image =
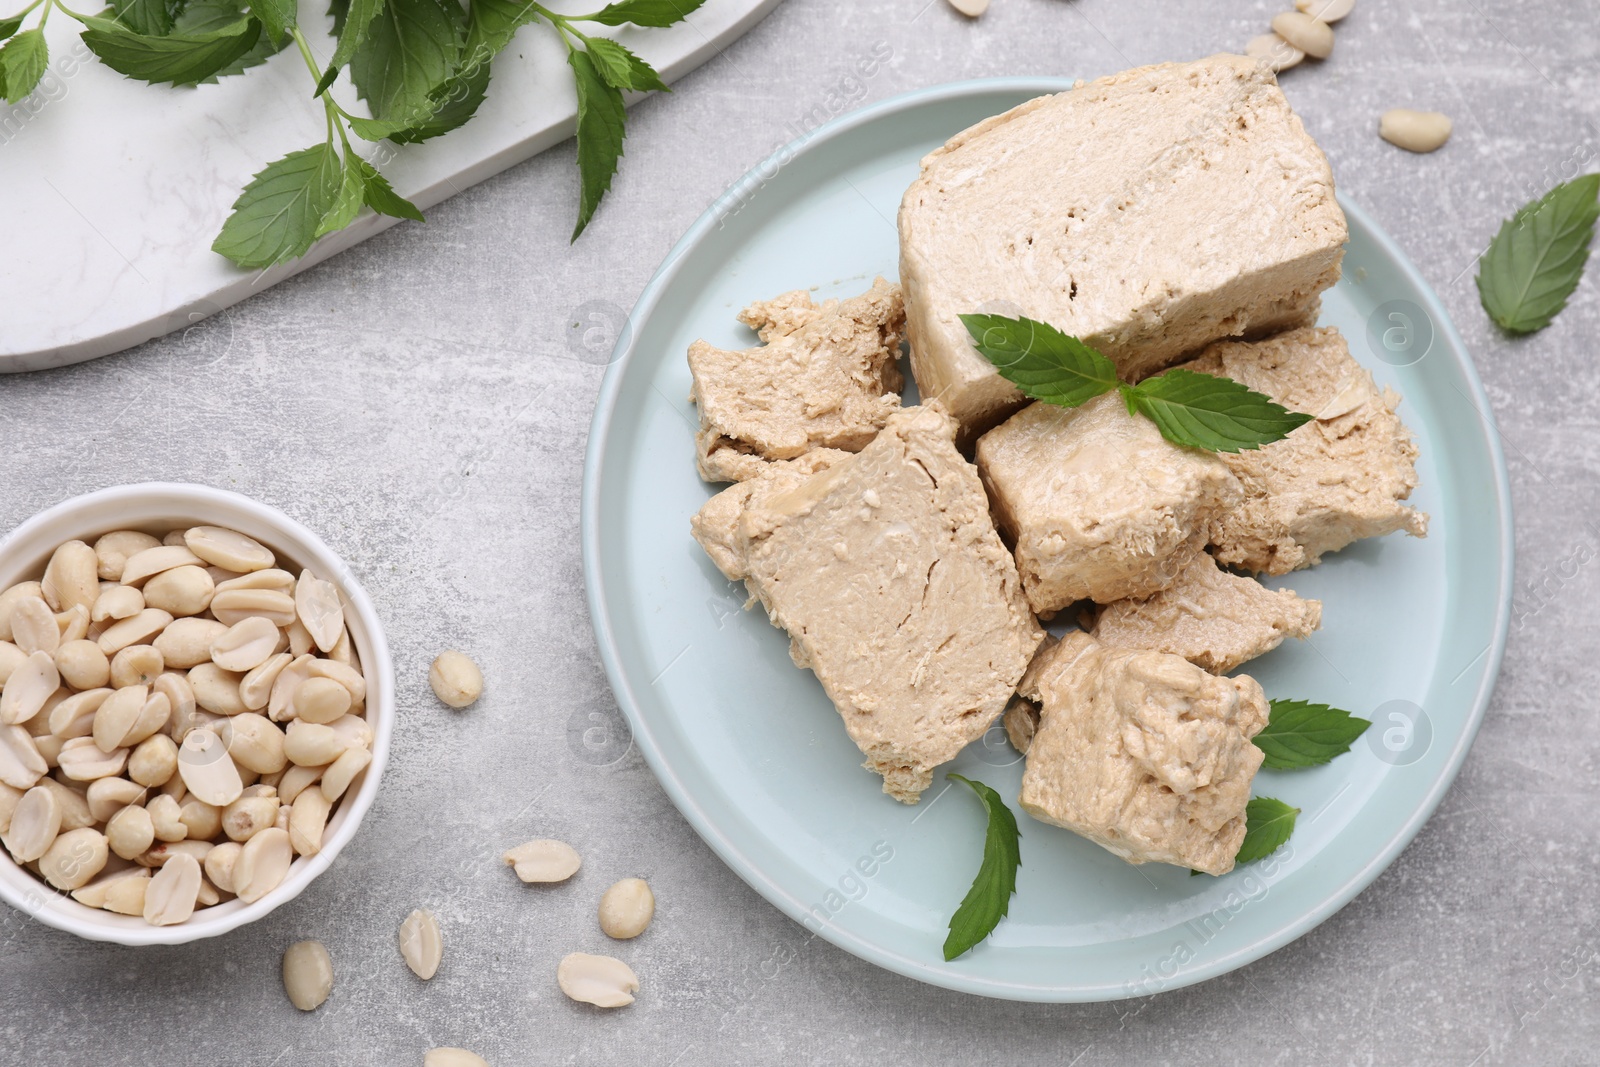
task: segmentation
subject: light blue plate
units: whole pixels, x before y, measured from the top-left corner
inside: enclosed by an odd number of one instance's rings
[[[1340,326],[1357,358],[1405,396],[1401,412],[1422,447],[1415,504],[1433,516],[1426,541],[1398,535],[1359,544],[1282,583],[1325,603],[1323,628],[1311,642],[1293,642],[1248,666],[1270,695],[1332,702],[1376,721],[1352,753],[1316,770],[1260,773],[1255,790],[1303,808],[1292,842],[1275,857],[1216,880],[1158,864],[1135,868],[1067,832],[1022,817],[1022,868],[1009,916],[983,946],[950,964],[941,959],[947,922],[979,864],[984,821],[974,797],[940,779],[916,808],[884,796],[814,677],[789,662],[786,637],[718,573],[689,535],[689,518],[714,491],[695,476],[686,348],[698,337],[729,347],[754,343],[734,315],[749,301],[814,284],[823,296],[860,292],[875,274],[897,276],[895,212],[921,156],[975,121],[1071,83],[1056,79],[1003,79],[938,87],[889,100],[834,121],[759,166],[692,227],[645,290],[605,381],[590,437],[583,496],[583,539],[590,608],[604,664],[642,752],[682,813],[727,864],[778,908],[837,945],[893,971],[948,988],[1025,1001],[1092,1001],[1155,993],[1222,974],[1286,944],[1328,917],[1374,879],[1416,834],[1454,777],[1478,727],[1501,659],[1511,600],[1512,528],[1506,472],[1485,397],[1462,343],[1434,294],[1394,244],[1359,210],[1346,203],[1351,235],[1342,282],[1324,298],[1323,323]],[[949,766],[1016,797],[1022,768],[997,726]]]

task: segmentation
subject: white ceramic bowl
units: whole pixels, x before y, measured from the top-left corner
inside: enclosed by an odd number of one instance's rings
[[[59,892],[20,867],[0,848],[0,899],[48,925],[89,939],[131,945],[176,944],[221,934],[258,919],[299,894],[328,867],[353,836],[377,793],[395,723],[395,686],[389,650],[373,605],[345,564],[313,533],[277,510],[231,492],[196,484],[148,483],[106,489],[67,500],[32,517],[0,542],[0,591],[20,581],[37,578],[57,545],[75,538],[90,542],[110,530],[130,528],[159,532],[188,525],[209,524],[235,529],[259,541],[297,567],[308,566],[338,587],[343,597],[347,628],[358,653],[367,684],[366,717],[374,732],[373,759],[356,788],[344,795],[328,824],[320,853],[296,859],[282,885],[250,905],[236,899],[199,911],[186,923],[163,927],[151,926],[142,919],[90,908]]]

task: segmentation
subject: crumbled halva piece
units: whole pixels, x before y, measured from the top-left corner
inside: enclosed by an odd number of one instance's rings
[[[1178,655],[1207,670],[1223,674],[1277,647],[1287,637],[1305,638],[1320,626],[1321,602],[1299,598],[1292,590],[1269,590],[1257,580],[1223,571],[1208,553],[1195,554],[1169,587],[1147,598],[1122,600],[1098,608],[1091,633],[1102,645],[1158,651]]]
[[[730,534],[725,509],[734,508],[736,487],[711,500],[696,521],[696,534],[729,577],[742,577],[773,623],[789,633],[794,663],[813,670],[866,759],[865,766],[883,776],[885,793],[910,804],[931,784],[933,770],[983,734],[1004,709],[1043,635],[1022,594],[1014,563],[995,531],[977,472],[954,447],[955,422],[936,405],[902,409],[861,453],[830,460],[827,468],[805,477],[798,465],[763,475],[751,488]]]
[[[1023,692],[1037,693],[1039,673],[1051,662],[1051,655],[1059,639],[1047,633],[1036,650],[1028,668],[1018,685],[1018,692],[1008,704],[1002,718],[1002,724],[1013,747],[1021,754],[1026,754],[1036,731],[1040,716],[1040,710],[1036,702],[1022,695]]]
[[[1103,647],[1085,633],[1072,632],[1059,643],[1021,694],[1041,705],[1040,720],[1028,748],[1019,804],[1036,819],[1074,831],[1132,863],[1165,862],[1221,876],[1231,870],[1246,829],[1246,804],[1264,754],[1250,740],[1266,725],[1269,705],[1259,684],[1247,676],[1217,677],[1169,653]]]
[[[1352,358],[1345,340],[1335,328],[1301,328],[1255,343],[1223,342],[1208,347],[1186,368],[1232,378],[1291,409],[1316,415],[1315,421],[1262,448],[1221,457],[1243,486],[1242,502],[1222,516],[1213,540],[1219,561],[1273,576],[1317,564],[1323,556],[1360,539],[1403,530],[1416,537],[1426,536],[1428,515],[1402,504],[1416,485],[1416,444],[1395,412],[1401,397],[1390,389],[1378,390],[1370,373]]]
[[[971,127],[923,159],[921,176],[906,192],[900,210],[901,268],[913,373],[923,398],[939,398],[962,424],[964,442],[1024,404],[1023,396],[974,349],[958,314],[983,311],[1041,319],[1105,352],[1128,381],[1140,379],[1215,339],[1256,336],[1315,321],[1320,293],[1337,281],[1347,229],[1327,160],[1294,114],[1270,71],[1242,56],[1218,55],[1199,61],[1134,69],[1034,100]]]
[[[1151,595],[1171,584],[1176,574],[1206,545],[1217,517],[1236,503],[1240,491],[1226,464],[1215,455],[1170,444],[1150,419],[1130,414],[1123,399],[1113,392],[1071,409],[1035,402],[983,436],[976,445],[977,464],[992,501],[997,524],[1013,545],[1024,590],[1034,611],[1047,616],[1082,598],[1102,603]]]
[[[797,486],[810,475],[824,470],[852,454],[836,449],[818,448],[795,460],[765,462],[761,471],[749,479],[733,484],[708,500],[691,520],[691,533],[729,581],[741,580],[746,576],[738,536],[739,521],[752,502],[759,503],[769,497]]]
[[[814,305],[806,291],[794,291],[744,309],[739,319],[757,330],[763,344],[746,350],[726,350],[698,340],[689,349],[688,360],[693,378],[691,398],[699,407],[700,425],[696,438],[698,471],[706,481],[740,481],[758,474],[769,461],[796,458],[819,446],[859,452],[900,406],[901,375],[897,363],[904,325],[904,308],[899,287],[878,278],[864,295]]]

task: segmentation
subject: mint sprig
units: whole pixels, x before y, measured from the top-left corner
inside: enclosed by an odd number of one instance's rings
[[[1032,398],[1067,407],[1076,407],[1119,386],[1115,365],[1100,352],[1046,323],[1026,318],[1012,318],[991,314],[964,314],[959,316],[971,335],[975,346],[1005,377]]]
[[[611,4],[596,14],[580,19],[610,26],[615,26],[630,23],[644,27],[664,28],[673,25],[703,5],[706,0],[622,0]]]
[[[1562,184],[1507,218],[1480,260],[1476,282],[1484,309],[1496,323],[1511,333],[1524,334],[1543,329],[1561,311],[1581,280],[1600,209],[1600,174],[1589,174]]]
[[[1016,871],[1020,865],[1019,832],[1015,816],[996,792],[983,783],[952,772],[947,777],[964,783],[972,789],[985,809],[988,820],[982,862],[971,887],[949,922],[949,933],[943,947],[945,961],[953,960],[983,941],[1007,914],[1010,900],[1016,889]]]
[[[1176,368],[1136,384],[1119,386],[1130,413],[1142,414],[1155,423],[1164,437],[1175,444],[1208,451],[1233,453],[1255,449],[1282,439],[1298,427],[1313,420],[1313,415],[1292,411],[1233,379]]]
[[[1256,797],[1248,802],[1246,811],[1247,827],[1245,836],[1235,858],[1235,863],[1241,865],[1266,857],[1286,843],[1292,834],[1300,810],[1274,798]]]
[[[48,48],[42,29],[36,28],[9,37],[0,49],[0,94],[8,103],[15,104],[29,96],[39,84],[48,65]]]
[[[976,349],[1026,396],[1063,407],[1075,407],[1115,389],[1120,392],[1131,414],[1148,417],[1166,439],[1178,445],[1213,452],[1235,452],[1257,448],[1281,439],[1314,417],[1291,410],[1229,378],[1175,369],[1133,385],[1118,381],[1114,364],[1096,349],[1042,321],[985,314],[961,314]]]
[[[242,267],[265,268],[305,254],[317,239],[350,225],[366,206],[383,214],[422,221],[422,213],[395,191],[373,164],[354,153],[347,134],[408,145],[450,133],[472,119],[489,93],[493,61],[523,25],[544,20],[557,32],[566,48],[578,95],[577,149],[581,190],[574,239],[587,227],[608,190],[620,160],[626,120],[623,92],[669,91],[656,69],[629,48],[608,38],[584,33],[578,25],[667,27],[701,8],[705,0],[620,0],[588,15],[563,15],[531,0],[328,0],[335,31],[331,58],[319,62],[297,21],[298,0],[108,0],[112,6],[96,14],[79,14],[60,0],[30,0],[20,13],[0,17],[0,99],[16,103],[36,91],[50,58],[42,27],[55,9],[84,25],[84,44],[106,65],[135,80],[186,87],[210,83],[261,63],[294,42],[313,77],[312,97],[323,104],[327,133],[324,142],[265,165],[242,190],[212,248]],[[354,115],[333,98],[331,88],[345,69],[372,115]]]
[[[1369,728],[1371,723],[1346,711],[1326,705],[1297,700],[1273,699],[1270,703],[1269,722],[1252,740],[1264,754],[1264,766],[1275,769],[1298,769],[1326,764],[1339,755],[1349,751],[1351,744]]]
[[[95,16],[81,18],[86,28],[81,38],[103,63],[128,77],[153,84],[168,83],[177,86],[191,86],[216,75],[254,48],[262,32],[262,24],[258,19],[236,13],[232,19],[219,27],[198,32],[175,32],[162,36],[137,33],[118,22]]]

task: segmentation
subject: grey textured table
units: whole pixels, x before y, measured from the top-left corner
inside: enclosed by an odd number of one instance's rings
[[[1600,751],[1592,700],[1600,675],[1595,489],[1600,486],[1599,379],[1591,340],[1600,330],[1600,277],[1591,276],[1556,325],[1529,340],[1501,338],[1478,307],[1470,267],[1504,214],[1600,156],[1600,33],[1591,7],[1573,0],[1360,1],[1330,61],[1286,73],[1285,90],[1332,159],[1342,191],[1374,212],[1442,294],[1485,377],[1508,455],[1518,516],[1518,609],[1498,690],[1463,774],[1413,846],[1353,904],[1298,942],[1225,978],[1141,1000],[1082,1006],[1011,1005],[925,987],[850,957],[783,917],[722,866],[679,816],[621,733],[588,625],[577,536],[583,445],[604,362],[567,341],[571,313],[592,300],[627,308],[680,232],[751,164],[821,115],[936,82],[999,74],[1097,74],[1241,47],[1279,7],[1268,0],[998,0],[981,22],[965,22],[941,0],[793,1],[667,96],[637,106],[621,179],[586,238],[567,247],[577,181],[568,145],[441,204],[426,226],[405,225],[189,331],[92,364],[0,381],[0,435],[7,444],[0,528],[68,495],[115,483],[159,478],[207,481],[275,504],[318,530],[361,576],[388,624],[399,674],[402,720],[384,790],[355,842],[305,895],[243,932],[186,947],[132,950],[83,942],[4,911],[0,918],[0,1063],[65,1065],[411,1065],[433,1044],[469,1045],[495,1063],[1112,1063],[1593,1064],[1600,1041],[1597,823],[1590,812]],[[605,884],[631,873],[651,879],[661,904],[649,935],[620,949],[646,983],[636,1006],[609,1016],[565,1001],[553,983],[554,962],[570,949],[606,951],[592,909]],[[572,884],[536,891],[507,876],[496,857],[505,844],[547,834],[577,843],[587,862]],[[333,998],[312,1016],[289,1006],[277,978],[282,949],[306,936],[326,941],[339,971]],[[1376,114],[1400,105],[1442,109],[1456,118],[1455,140],[1434,156],[1409,156],[1377,140]],[[428,659],[448,644],[467,648],[485,667],[489,692],[474,709],[450,713],[426,689]],[[404,970],[395,947],[399,919],[420,905],[440,915],[448,949],[440,976],[425,986]],[[894,51],[888,68],[861,82],[853,63],[881,40]]]

